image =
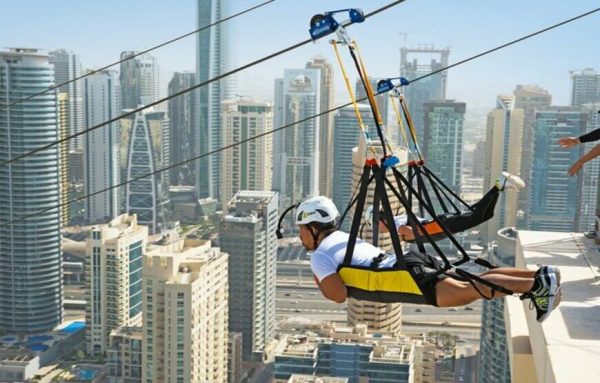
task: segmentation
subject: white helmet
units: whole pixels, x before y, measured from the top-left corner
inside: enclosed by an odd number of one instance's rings
[[[296,210],[297,211],[296,224],[308,224],[313,222],[326,223],[334,222],[339,215],[339,213],[333,201],[326,197],[322,196],[316,196],[318,197],[313,197],[306,200],[299,205]]]

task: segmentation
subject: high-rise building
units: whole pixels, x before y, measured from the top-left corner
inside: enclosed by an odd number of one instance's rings
[[[122,109],[136,109],[141,105],[145,105],[160,99],[159,88],[159,68],[156,58],[148,53],[143,54],[131,59],[131,57],[139,53],[134,51],[123,51],[120,56],[120,60],[125,60],[120,65],[120,78],[122,97]]]
[[[446,99],[447,81],[447,70],[433,75],[411,84],[411,86],[402,88],[406,101],[416,129],[419,143],[424,142],[424,103],[430,101]],[[400,76],[407,78],[409,80],[434,72],[448,66],[449,48],[438,49],[424,46],[416,48],[408,48],[404,47],[400,49]]]
[[[440,101],[431,101],[423,104],[424,116],[424,139],[422,148],[427,154],[427,165],[442,181],[456,193],[460,194],[463,154],[463,127],[466,108],[466,104],[461,102],[457,102],[450,100],[444,100]]]
[[[144,259],[143,272],[143,328],[142,381],[171,383],[186,382],[194,383],[209,382],[225,382],[227,378],[228,302],[228,276],[227,255],[219,250],[210,246],[210,241],[170,239],[166,237],[163,244],[150,247]]]
[[[87,133],[84,137],[84,194],[89,195],[113,187],[120,182],[119,155],[119,123],[115,122],[106,125]],[[120,86],[117,71],[102,71],[89,76],[84,79],[85,98],[84,103],[84,125],[88,127],[94,126],[119,116],[121,108],[121,97]],[[119,194],[117,187],[86,198],[85,203],[86,219],[90,222],[105,222],[114,218],[119,214]]]
[[[350,325],[354,325],[362,323],[366,324],[371,331],[388,331],[397,334],[401,332],[402,312],[402,303],[381,303],[358,300],[349,297],[348,301],[347,320]],[[371,151],[367,149],[364,137],[359,136],[359,145],[352,150],[352,190],[355,190],[360,181],[366,159],[374,157]],[[389,233],[379,233],[378,241],[375,245],[387,252],[393,252],[393,247]],[[404,213],[404,209],[391,189],[387,191],[392,211],[399,215]],[[406,164],[408,160],[408,151],[404,148],[397,148],[394,153],[399,159],[401,164]],[[361,234],[361,238],[371,243],[374,243],[372,230],[364,228]],[[376,141],[372,144],[379,159],[383,153],[381,143]],[[373,201],[375,182],[368,187],[367,201]],[[398,170],[404,173],[406,172],[406,165],[398,165]],[[396,184],[392,173],[388,172],[387,177],[394,184]],[[347,220],[354,216],[354,207],[348,216]],[[345,206],[340,206],[339,209],[345,209]],[[344,222],[345,226],[351,222]]]
[[[319,191],[321,195],[331,197],[332,193],[333,155],[331,149],[333,146],[333,113],[328,113],[319,117],[319,138],[320,148]],[[320,69],[320,91],[321,89],[319,112],[326,111],[334,107],[334,75],[332,65],[322,57],[315,57],[306,64],[305,68],[310,69]]]
[[[108,383],[141,383],[142,371],[143,335],[142,326],[132,327],[123,326],[111,332],[110,337],[110,347],[107,351]]]
[[[68,96],[67,116],[65,116],[68,126],[67,136],[70,136],[80,132],[84,129],[83,114],[83,98],[84,96],[83,81],[80,80],[69,83],[58,88],[58,93],[66,93]],[[54,65],[55,78],[54,85],[62,84],[79,77],[82,75],[82,67],[79,56],[63,49],[48,52],[49,63]],[[68,141],[68,150],[83,150],[83,137],[79,136]]]
[[[524,118],[524,111],[514,107],[512,96],[498,96],[495,109],[488,114],[487,118],[485,159],[483,173],[484,180],[483,189],[487,190],[495,185],[496,178],[504,171],[514,174],[519,174],[521,167],[521,154]],[[499,229],[505,227],[512,227],[516,225],[518,209],[518,193],[512,189],[500,194],[495,215],[482,226],[482,236],[486,242],[494,239]]]
[[[281,192],[282,205],[289,205],[297,203],[308,197],[319,194],[319,186],[320,142],[319,119],[310,119],[284,130],[278,158],[274,159],[275,173],[279,174],[280,185],[274,187]],[[318,113],[321,103],[321,78],[320,69],[285,69],[283,81],[283,97],[274,99],[278,102],[283,101],[283,124],[287,125]],[[278,111],[279,105],[274,108]]]
[[[506,335],[506,328],[504,316],[504,299],[494,299],[492,300],[484,300],[482,304],[479,362],[479,371],[485,372],[478,374],[478,383],[510,383],[510,368]],[[513,228],[503,228],[498,232],[489,254],[489,262],[500,267],[514,267],[516,246],[517,231]]]
[[[137,214],[139,223],[148,226],[151,235],[160,232],[164,227],[167,219],[168,195],[168,173],[164,172],[156,174],[152,173],[169,165],[169,143],[168,120],[163,112],[155,112],[144,110],[137,113],[129,131],[129,148],[127,156],[127,176],[126,201],[126,211],[130,214]],[[146,177],[138,179],[141,175]]]
[[[282,180],[281,178],[283,169],[279,162],[282,157],[284,149],[284,131],[276,131],[272,134],[273,144],[272,162],[273,167],[272,190],[281,193],[282,184]],[[274,82],[274,93],[273,116],[273,126],[275,130],[285,125],[285,107],[284,84],[284,78],[277,78]],[[283,199],[280,198],[280,203],[284,203]]]
[[[170,146],[175,149],[171,151],[171,164],[176,164],[204,153],[199,152],[197,123],[198,124],[197,110],[198,95],[198,91],[192,91],[171,99],[168,102],[168,109],[170,124]],[[173,185],[195,185],[196,179],[196,161],[172,168],[170,171],[170,183]],[[193,86],[196,80],[196,75],[192,72],[175,72],[168,86],[168,94],[171,95]]]
[[[570,177],[567,172],[571,165],[580,157],[582,148],[579,146],[567,151],[558,144],[558,139],[562,137],[571,136],[577,137],[586,132],[587,126],[587,113],[573,107],[549,107],[535,112],[534,159],[529,192],[531,192],[527,225],[528,229],[537,230],[560,231],[578,231],[581,202],[581,188],[582,176]]]
[[[0,167],[0,186],[3,196],[0,206],[0,304],[0,331],[20,333],[30,333],[50,330],[62,321],[62,263],[60,225],[60,213],[58,208],[39,213],[40,211],[58,205],[60,201],[59,172],[59,148],[54,146],[19,160]],[[0,108],[0,161],[4,162],[49,142],[58,141],[57,110],[55,93],[49,92],[8,108]],[[44,91],[54,84],[54,73],[47,56],[34,49],[12,48],[8,51],[0,52],[0,104],[9,105],[25,97]]]
[[[550,106],[552,97],[547,90],[535,85],[518,85],[513,93],[514,99],[514,108],[524,110],[524,116],[523,133],[521,159],[521,169],[519,175],[529,185],[533,159],[532,155],[533,151],[533,139],[534,133],[535,111]],[[520,192],[518,200],[518,210],[522,212],[519,217],[517,224],[521,228],[527,221],[527,213],[529,202],[529,193],[525,192]]]
[[[593,69],[587,68],[580,71],[571,71],[571,106],[577,107],[587,103],[595,103],[600,102],[600,74]]]
[[[59,144],[59,165],[60,199],[61,209],[60,207],[61,227],[68,226],[70,218],[70,210],[71,206],[67,204],[70,198],[71,192],[69,180],[69,149],[68,151],[69,141],[64,141]],[[63,139],[69,135],[68,112],[68,101],[69,97],[67,93],[57,93],[57,116],[59,135],[59,139]]]
[[[221,186],[220,202],[225,211],[227,204],[236,193],[241,190],[271,190],[272,180],[272,137],[265,136],[233,147],[222,153]],[[223,101],[222,125],[223,129],[223,146],[228,146],[272,130],[272,108],[269,103],[253,100],[239,99]]]
[[[197,136],[199,148],[199,153],[205,153],[219,148],[222,142],[221,115],[221,102],[226,99],[233,98],[236,90],[236,81],[234,76],[229,76],[225,79],[213,82],[198,89],[198,115]],[[222,23],[200,31],[196,35],[196,68],[197,84],[202,83],[232,69],[234,64],[230,27],[230,23]],[[199,198],[213,197],[218,199],[220,184],[220,154],[216,153],[208,157],[201,158],[198,162],[196,186]],[[197,0],[197,24],[198,28],[212,24],[229,15],[228,7],[232,3],[228,0]]]
[[[333,146],[328,149],[333,152],[333,163],[336,171],[329,176],[333,179],[332,199],[337,207],[342,211],[350,202],[356,186],[353,183],[353,150],[359,144],[360,138],[363,134],[360,129],[353,105],[341,109],[335,114],[334,121],[334,137]],[[362,119],[365,125],[368,126],[368,134],[376,140],[376,130],[370,108],[367,104],[361,103],[358,107]],[[344,223],[343,229],[348,231],[352,220],[348,219]]]
[[[578,230],[582,232],[594,231],[594,223],[598,215],[598,197],[600,197],[599,189],[600,185],[599,181],[600,173],[600,158],[595,158],[594,160],[587,162],[580,172],[581,184],[581,204],[579,209],[579,217]],[[587,124],[586,133],[600,128],[600,102],[596,103],[585,104],[581,106],[581,110],[587,114]],[[583,144],[583,151],[586,153],[596,146],[598,142],[589,142]]]
[[[107,224],[92,227],[86,242],[86,322],[87,326],[86,337],[86,350],[89,355],[104,355],[110,347],[110,333],[122,326],[141,326],[142,294],[142,259],[148,237],[148,229],[144,226],[138,226],[137,217],[124,214],[115,218]]]
[[[243,336],[241,333],[235,332],[229,332],[228,341],[228,372],[227,383],[241,383],[243,365],[242,350],[243,344],[242,340]]]
[[[278,196],[276,192],[266,191],[239,191],[229,203],[228,209],[229,213],[222,219],[219,238],[221,249],[229,254],[229,331],[243,333],[243,360],[263,361],[265,346],[274,338],[275,320],[275,283],[276,277],[277,243],[275,234],[278,218]]]

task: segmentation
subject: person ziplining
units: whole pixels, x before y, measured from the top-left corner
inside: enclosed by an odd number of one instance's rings
[[[387,253],[365,241],[357,239],[350,265],[362,271],[367,271],[374,280],[362,280],[357,288],[355,284],[357,276],[342,272],[350,234],[337,229],[336,223],[339,213],[334,203],[326,197],[320,196],[306,199],[296,209],[296,223],[299,227],[299,236],[303,246],[311,252],[310,256],[311,268],[318,286],[323,295],[334,302],[341,303],[348,297],[372,301],[418,303],[441,307],[449,307],[465,305],[482,298],[481,292],[499,298],[508,294],[501,292],[495,292],[490,286],[476,281],[475,286],[468,282],[456,279],[451,275],[435,274],[442,266],[438,260],[428,255],[413,250],[400,254],[406,265],[408,273],[399,273],[394,267],[397,263],[396,255]],[[560,301],[560,270],[554,266],[542,266],[536,271],[508,267],[492,269],[480,275],[481,279],[502,287],[531,300],[536,310],[538,322],[544,321]],[[393,283],[398,289],[389,289]]]
[[[520,178],[507,172],[503,172],[497,179],[494,186],[477,202],[468,209],[455,214],[454,212],[437,215],[437,219],[443,223],[452,234],[463,232],[473,228],[487,221],[493,217],[496,204],[501,193],[508,189],[519,190],[525,187],[525,182]],[[408,216],[404,214],[399,216],[394,216],[394,223],[400,237],[403,241],[410,242],[415,241],[415,236],[411,227],[408,223]],[[422,217],[417,217],[433,240],[441,240],[447,237],[435,219],[426,219]],[[365,218],[365,222],[371,228],[373,212],[371,205],[366,209]],[[379,221],[379,230],[386,233],[388,229],[383,221]]]
[[[366,159],[359,185],[359,193],[350,203],[339,220],[339,212],[331,200],[322,196],[312,197],[299,204],[290,206],[280,217],[277,237],[282,239],[281,224],[286,214],[295,208],[300,239],[304,247],[311,252],[311,267],[320,290],[329,299],[341,304],[347,297],[378,302],[404,302],[425,304],[442,307],[465,305],[481,298],[491,299],[519,293],[522,299],[531,299],[538,321],[544,321],[561,300],[560,271],[554,266],[542,266],[536,271],[513,268],[498,268],[481,259],[472,260],[453,236],[452,232],[433,210],[430,198],[421,196],[424,191],[422,175],[440,181],[424,167],[423,173],[409,171],[408,179],[395,168],[399,161],[393,154],[385,135],[372,90],[356,43],[350,40],[342,26],[331,16],[340,10],[313,17],[310,24],[311,38],[316,39],[335,32],[339,39],[332,42],[347,85],[349,83],[335,44],[340,43],[347,46],[366,91],[383,151],[381,160],[371,157]],[[397,230],[389,231],[394,250],[393,254],[386,253],[377,247],[358,238],[369,185],[375,182],[372,222],[379,222],[380,213],[387,228],[396,226],[387,191],[391,190],[406,211],[406,223],[410,226],[418,251],[403,252]],[[464,257],[455,263],[450,263],[422,222],[412,211],[412,198],[418,201],[420,210],[426,211],[443,233]],[[482,210],[475,204],[468,211],[484,218],[490,214],[478,212],[495,204],[498,193],[509,185],[525,186],[513,175],[505,175],[500,187],[490,191],[481,201]],[[489,271],[476,275],[456,267],[469,261],[488,267]],[[355,210],[350,234],[338,229],[346,214],[353,206]],[[348,86],[361,129],[369,147],[370,141],[357,109],[355,97]],[[363,22],[362,10],[349,9],[351,22]],[[422,238],[427,240],[442,261],[427,253]],[[444,192],[445,184],[440,188],[432,181],[431,185],[442,204],[441,196]],[[379,234],[378,225],[373,225],[373,242],[377,243]],[[386,173],[391,172],[396,185],[391,182]],[[417,190],[412,186],[413,178],[418,184]]]

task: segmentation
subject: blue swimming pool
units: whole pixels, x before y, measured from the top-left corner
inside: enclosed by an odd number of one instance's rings
[[[16,337],[9,336],[5,336],[5,337],[0,338],[0,341],[3,342],[7,343],[11,342],[15,342],[16,341]]]
[[[46,351],[49,347],[46,345],[38,343],[33,343],[35,344],[30,344],[26,347],[30,350],[36,352],[41,352]]]
[[[89,369],[82,369],[77,372],[77,378],[80,380],[93,380],[97,372],[93,370]]]
[[[41,343],[49,341],[54,339],[55,338],[51,335],[44,334],[46,335],[36,335],[28,336],[27,338],[27,342],[28,344],[35,343]]]
[[[61,333],[72,334],[76,332],[85,328],[85,322],[81,321],[75,321],[70,324],[64,328],[60,330]]]

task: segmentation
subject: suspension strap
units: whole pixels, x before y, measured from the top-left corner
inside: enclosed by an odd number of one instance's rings
[[[406,133],[406,129],[402,118],[399,111],[398,107],[395,103],[394,98],[399,96],[390,95],[390,103],[392,104],[394,111],[395,116],[401,133],[404,140],[404,143],[407,148],[409,148],[409,141]],[[409,150],[409,156],[412,156],[412,151]]]
[[[368,192],[368,188],[370,181],[371,166],[365,164],[360,182],[360,190],[357,196],[357,200],[347,246],[343,264],[345,266],[350,266],[352,262],[352,258],[361,222],[365,202]]]
[[[403,96],[399,96],[399,100],[402,111],[407,123],[411,137],[415,146],[415,149],[418,155],[419,160],[424,162],[424,158],[418,144],[418,140],[415,127],[407,105],[405,100]]]
[[[339,50],[337,45],[337,41],[331,39],[331,43],[334,49],[338,63],[341,69],[345,84],[351,100],[355,114],[357,118],[359,127],[365,138],[367,148],[371,150],[376,158],[378,154],[374,147],[371,145],[371,141],[366,127],[362,118],[354,92],[352,89],[348,75],[340,55]]]

